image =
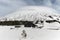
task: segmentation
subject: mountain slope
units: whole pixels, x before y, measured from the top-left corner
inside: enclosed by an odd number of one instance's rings
[[[3,16],[3,20],[5,18],[6,19],[7,18],[9,20],[25,20],[32,21],[41,19],[45,19],[48,18],[49,15],[53,16],[57,16],[58,18],[59,14],[57,14],[57,11],[53,9],[48,7],[38,6],[27,6],[22,8],[21,8],[17,10],[17,11],[5,16],[4,18]]]

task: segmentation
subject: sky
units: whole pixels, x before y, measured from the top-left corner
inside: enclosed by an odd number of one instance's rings
[[[0,17],[3,16],[4,16],[13,12],[22,7],[27,6],[45,6],[54,8],[57,12],[58,11],[59,14],[60,12],[60,0],[0,0]]]

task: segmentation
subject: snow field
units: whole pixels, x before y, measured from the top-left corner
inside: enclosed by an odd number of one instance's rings
[[[60,30],[48,30],[36,28],[26,28],[22,27],[18,29],[16,29],[16,28],[11,30],[11,29],[9,28],[13,26],[2,26],[4,27],[0,26],[0,40],[60,40]],[[27,34],[27,35],[26,39],[22,38],[21,36],[22,30],[25,30]]]

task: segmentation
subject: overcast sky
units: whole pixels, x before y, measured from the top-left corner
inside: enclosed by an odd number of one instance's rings
[[[60,0],[0,0],[0,17],[3,16],[4,16],[11,13],[12,12],[19,8],[26,6],[44,6],[51,7],[55,9],[59,12],[60,10]]]

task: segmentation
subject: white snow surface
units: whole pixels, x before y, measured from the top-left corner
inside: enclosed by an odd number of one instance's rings
[[[9,28],[13,28],[15,27],[13,26],[0,26],[0,40],[60,40],[60,30],[50,30],[47,28],[51,28],[55,25],[52,25],[55,24],[57,25],[54,26],[59,25],[60,25],[60,24],[56,24],[57,23],[49,24],[47,26],[47,22],[45,26],[43,29],[35,28],[28,28],[22,27],[18,29],[15,28],[16,29],[11,29]],[[26,38],[22,38],[21,34],[23,29],[24,30],[25,30],[27,34],[27,37]],[[50,26],[49,27],[49,25],[50,25]]]
[[[46,23],[45,21],[44,26],[42,29],[38,28],[25,27],[23,27],[23,26],[19,28],[11,29],[9,28],[14,28],[14,26],[0,26],[0,40],[60,40],[60,28],[60,24],[56,22],[52,23]],[[22,35],[21,34],[23,30],[25,30],[27,35],[27,37],[26,38],[22,38]],[[59,30],[55,30],[55,29],[59,29]]]

